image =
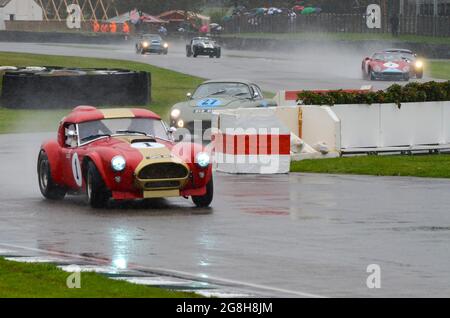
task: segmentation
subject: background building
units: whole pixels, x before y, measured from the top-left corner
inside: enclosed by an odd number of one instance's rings
[[[5,30],[5,21],[9,20],[42,21],[43,19],[43,11],[40,5],[39,5],[33,0],[0,0],[0,30]]]

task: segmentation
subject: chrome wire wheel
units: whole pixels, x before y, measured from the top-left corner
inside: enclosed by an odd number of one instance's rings
[[[86,181],[86,194],[88,202],[93,208],[103,208],[107,207],[109,200],[111,196],[111,191],[106,187],[105,183],[102,178],[95,165],[93,162],[89,161],[87,164]]]
[[[47,189],[48,185],[48,181],[49,167],[48,160],[43,160],[40,162],[39,173],[39,182],[42,190],[43,189]]]
[[[89,202],[91,202],[92,196],[92,178],[91,174],[88,174],[87,176],[87,180],[86,185],[87,195]]]
[[[40,190],[42,194],[46,199],[55,200],[59,200],[64,198],[66,194],[66,190],[55,183],[52,178],[51,171],[51,165],[46,153],[42,150],[39,155],[38,160],[37,168],[38,182]]]

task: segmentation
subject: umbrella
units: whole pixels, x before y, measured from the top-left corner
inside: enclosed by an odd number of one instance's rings
[[[305,15],[307,14],[311,14],[315,13],[315,8],[311,7],[308,7],[304,8],[301,12],[301,14]]]
[[[140,16],[139,12],[136,9],[132,10],[129,14],[129,15],[131,23],[136,24],[140,21]]]
[[[256,10],[256,14],[259,15],[263,15],[265,12],[265,8],[257,8]]]

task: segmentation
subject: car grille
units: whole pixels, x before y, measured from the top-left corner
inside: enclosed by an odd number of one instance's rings
[[[199,120],[195,120],[197,121],[197,125],[199,128],[200,126],[203,133],[206,130],[211,128],[211,121],[203,120],[204,121]],[[194,121],[187,123],[186,127],[190,132],[194,132]]]
[[[146,180],[151,179],[176,179],[187,178],[189,172],[187,168],[183,165],[175,163],[168,162],[166,163],[157,163],[148,165],[141,169],[137,178]]]
[[[169,188],[179,188],[180,186],[180,181],[157,181],[153,182],[149,182],[145,183],[145,188],[150,190],[154,189]]]

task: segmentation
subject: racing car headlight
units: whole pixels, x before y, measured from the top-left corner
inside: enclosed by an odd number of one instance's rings
[[[210,163],[210,158],[209,154],[208,154],[204,152],[199,152],[196,157],[196,161],[198,165],[202,168],[206,168]]]
[[[111,166],[114,171],[119,172],[123,171],[125,169],[126,165],[126,161],[124,157],[119,155],[112,158],[111,162]]]
[[[168,43],[164,43],[163,47],[166,48],[170,47],[169,46]]]
[[[149,43],[147,42],[143,42],[142,45],[144,47],[148,47],[149,45]]]
[[[174,118],[178,118],[181,112],[180,111],[180,110],[175,108],[175,110],[174,108],[171,112],[171,117]]]
[[[423,66],[423,62],[421,61],[416,61],[415,63],[415,67],[418,68],[422,68]]]
[[[184,121],[180,119],[177,123],[177,125],[179,128],[183,128],[184,126]]]

